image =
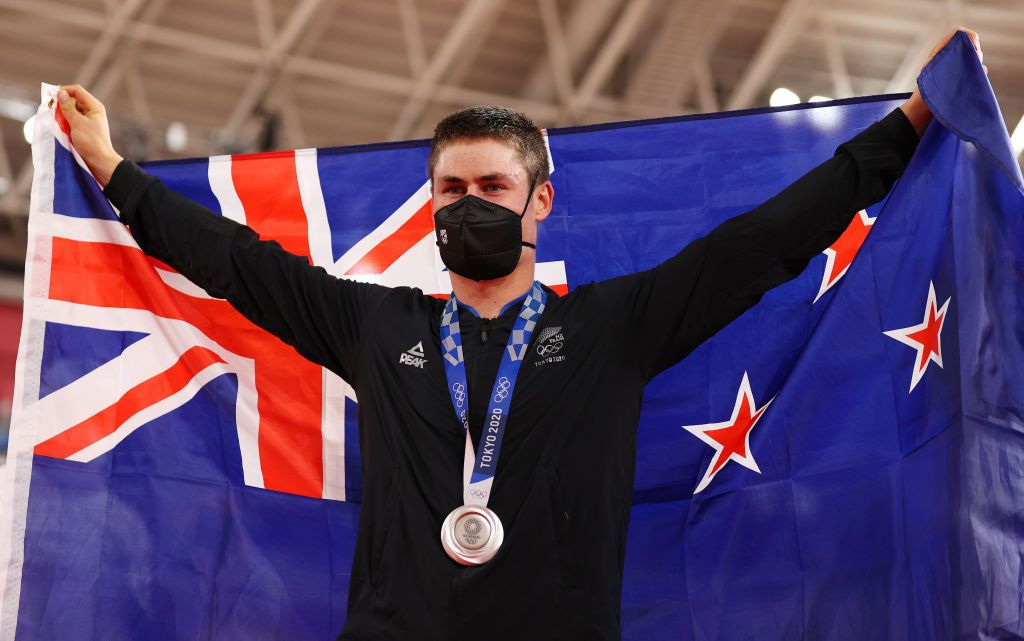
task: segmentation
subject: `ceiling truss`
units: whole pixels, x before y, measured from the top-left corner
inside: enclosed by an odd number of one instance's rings
[[[932,46],[954,24],[969,23],[984,34],[988,64],[1002,99],[1007,122],[1019,122],[1024,106],[1024,45],[1017,35],[1024,27],[1024,11],[1003,0],[747,0],[327,0],[230,0],[239,22],[250,25],[251,37],[223,37],[211,28],[187,27],[167,18],[181,11],[203,14],[201,0],[77,0],[74,4],[45,0],[0,0],[0,32],[5,17],[87,36],[91,44],[72,78],[102,98],[121,94],[117,116],[160,140],[167,125],[165,97],[155,98],[154,83],[139,62],[152,49],[210,60],[210,66],[244,75],[232,102],[221,105],[222,123],[184,152],[191,156],[224,153],[216,144],[246,139],[269,113],[280,120],[280,147],[322,146],[427,135],[437,112],[471,104],[496,103],[523,110],[546,126],[745,108],[765,104],[770,88],[787,81],[805,97],[815,93],[836,97],[911,90],[917,73]],[[9,130],[0,132],[0,176],[6,180],[6,192],[0,199],[0,214],[19,221],[26,213],[32,166]],[[320,122],[347,117],[344,105],[323,104],[319,121],[308,97],[332,89],[357,98],[364,92],[376,107],[360,115],[353,139],[322,139]],[[375,33],[387,22],[393,35],[347,42],[338,35],[339,22],[365,19],[365,31]],[[376,55],[399,66],[368,62]]]

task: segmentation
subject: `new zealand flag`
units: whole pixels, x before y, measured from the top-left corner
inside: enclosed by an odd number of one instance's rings
[[[935,117],[906,172],[885,201],[857,215],[842,237],[796,279],[778,289],[649,386],[639,430],[637,475],[623,590],[623,638],[631,640],[1024,639],[1024,184],[993,94],[969,41],[961,33],[924,70],[918,84]],[[332,640],[343,623],[361,481],[355,396],[347,382],[307,361],[166,266],[143,255],[75,153],[46,84],[37,118],[25,309],[0,536],[0,640]],[[558,290],[651,267],[726,219],[750,209],[832,154],[834,148],[900,104],[896,97],[880,97],[793,107],[548,131],[556,202],[539,238],[538,278]],[[275,153],[147,164],[164,182],[219,214],[244,222],[336,276],[447,294],[451,286],[433,244],[426,142]]]

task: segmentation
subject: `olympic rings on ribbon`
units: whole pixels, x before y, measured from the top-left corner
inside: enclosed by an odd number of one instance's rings
[[[470,488],[466,490],[466,495],[473,498],[485,498],[488,496],[488,492],[477,488]]]
[[[504,376],[498,380],[496,387],[496,392],[494,396],[494,402],[503,402],[510,392],[511,384],[510,380]]]
[[[463,406],[465,398],[465,388],[461,383],[457,382],[452,386],[452,388],[457,405],[460,409]]]

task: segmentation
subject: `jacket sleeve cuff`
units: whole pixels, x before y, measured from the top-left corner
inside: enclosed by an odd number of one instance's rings
[[[882,119],[879,124],[886,132],[894,144],[904,162],[904,165],[908,164],[919,142],[918,134],[909,120],[900,108],[896,108]]]
[[[129,223],[144,193],[157,179],[148,173],[132,161],[125,159],[118,164],[103,192],[104,196],[118,209],[123,222]]]

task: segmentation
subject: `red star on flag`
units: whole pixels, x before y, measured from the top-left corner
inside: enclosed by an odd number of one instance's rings
[[[828,248],[822,252],[827,256],[827,261],[819,291],[813,302],[817,302],[823,294],[836,284],[845,274],[864,242],[876,218],[868,216],[866,210],[860,210],[840,237]]]
[[[951,298],[947,298],[941,308],[937,308],[937,301],[933,282],[930,282],[927,302],[923,320],[920,324],[900,329],[885,331],[884,334],[916,350],[917,353],[909,391],[912,392],[923,376],[930,362],[937,364],[939,368],[943,367],[941,351],[941,332]]]
[[[744,373],[731,418],[724,422],[682,427],[716,450],[712,460],[694,493],[698,493],[705,489],[718,472],[731,460],[740,464],[755,472],[761,472],[750,451],[749,443],[750,433],[774,398],[765,403],[761,408],[757,408],[751,391],[747,373]]]

